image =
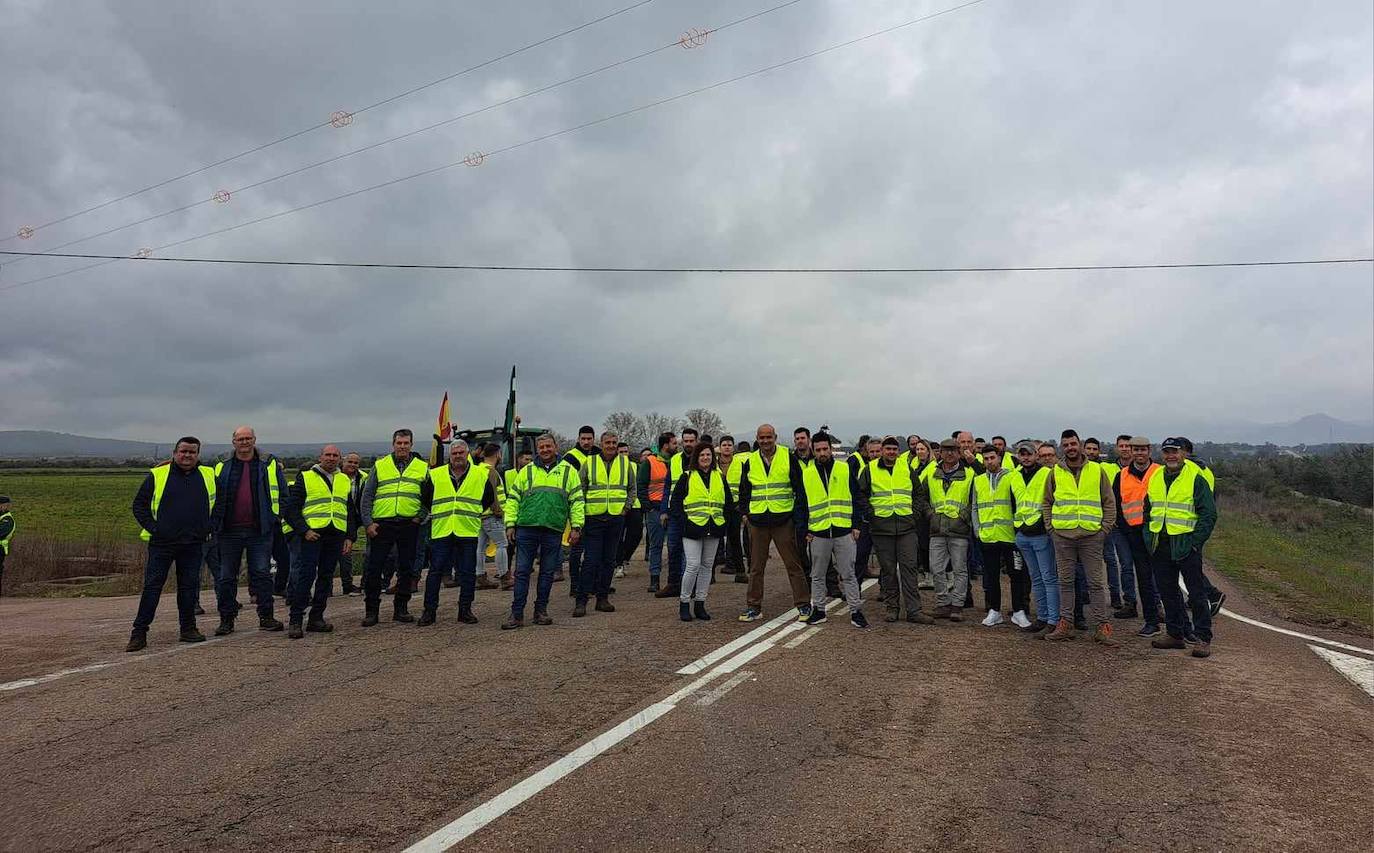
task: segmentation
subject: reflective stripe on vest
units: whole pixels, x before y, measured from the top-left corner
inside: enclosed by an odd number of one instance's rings
[[[1150,463],[1143,479],[1135,476],[1133,469],[1123,469],[1118,481],[1121,498],[1121,513],[1126,523],[1133,527],[1139,527],[1145,523],[1145,501],[1149,483],[1157,474],[1161,467],[1158,463]]]
[[[505,477],[497,477],[494,487],[496,493],[497,503],[483,510],[481,514],[483,518],[494,516],[496,512],[495,508],[497,504],[504,504],[506,497]],[[487,471],[489,477],[493,467],[482,461],[483,463],[474,463]]]
[[[0,553],[9,554],[10,542],[14,533],[17,528],[17,523],[3,539],[0,539]],[[6,512],[0,516],[0,524],[6,520],[13,520],[11,512]]]
[[[975,476],[974,482],[977,510],[977,517],[975,521],[979,539],[984,542],[1013,542],[1015,538],[1012,501],[1014,472],[1004,472],[994,489],[991,484],[991,476],[986,473]]]
[[[587,460],[583,467],[585,474],[585,515],[619,515],[625,506],[629,490],[629,467],[627,457],[616,455],[608,466],[603,456],[599,454]]]
[[[875,517],[882,518],[913,515],[913,490],[910,469],[902,465],[895,465],[890,472],[882,466],[880,460],[874,459],[868,465],[869,472],[872,510]]]
[[[790,481],[789,451],[784,447],[778,446],[775,451],[771,466],[765,468],[763,456],[755,452],[750,460],[748,476],[751,487],[751,497],[748,508],[748,514],[779,513],[790,513],[794,507],[794,497]]]
[[[833,528],[852,529],[853,505],[849,482],[850,466],[833,462],[827,485],[821,478],[819,470],[814,463],[803,468],[802,478],[808,505],[808,530],[822,532]]]
[[[959,479],[951,479],[947,490],[943,479],[937,472],[929,477],[928,482],[931,504],[936,513],[951,518],[958,518],[960,509],[970,504],[973,475],[971,468],[963,467],[959,470]]]
[[[477,537],[481,527],[482,502],[489,476],[487,466],[470,464],[459,486],[455,489],[448,464],[430,469],[428,475],[433,487],[433,494],[429,515],[431,540],[437,540],[452,535],[463,537]]]
[[[156,520],[161,501],[172,465],[168,463],[149,469],[155,484],[150,509],[152,516]],[[197,466],[204,480],[208,499],[209,509],[212,513],[216,495],[215,473],[213,469],[207,466]],[[143,541],[151,541],[151,535],[148,530],[141,530],[140,537]]]
[[[275,472],[285,469],[277,459],[268,459],[265,461],[271,512],[274,517],[280,518],[280,499],[278,479]],[[214,474],[217,480],[226,462],[220,461],[214,467]]]
[[[1185,466],[1191,465],[1199,470],[1199,474],[1207,483],[1210,488],[1215,492],[1215,472],[1209,467],[1204,467],[1190,459],[1185,459]]]
[[[1198,519],[1195,509],[1195,482],[1202,472],[1199,467],[1185,464],[1166,490],[1164,473],[1151,478],[1148,488],[1149,505],[1149,531],[1156,534],[1164,529],[1170,536],[1193,532]]]
[[[729,464],[724,473],[726,481],[730,487],[733,500],[737,503],[744,462],[752,453],[738,453],[733,455]]]
[[[373,476],[377,479],[371,516],[375,520],[394,518],[414,518],[420,514],[420,492],[422,483],[429,470],[427,463],[413,454],[404,471],[398,471],[393,457],[389,454],[378,459],[373,469]]]
[[[316,471],[310,469],[302,472],[301,477],[305,491],[305,501],[302,507],[302,514],[309,528],[315,530],[333,527],[341,532],[347,530],[348,504],[351,485],[348,476],[336,471],[332,478],[332,485]]]
[[[711,470],[709,474],[709,486],[699,472],[694,472],[689,476],[687,490],[682,506],[687,519],[692,524],[703,527],[710,523],[722,526],[725,524],[724,506],[724,476],[717,470]]]
[[[1103,510],[1101,502],[1102,471],[1097,462],[1085,461],[1077,481],[1068,469],[1061,465],[1054,467],[1055,493],[1052,508],[1052,526],[1056,529],[1082,529],[1096,532],[1102,528]]]
[[[638,465],[639,463],[627,456],[626,458],[629,466],[629,488],[631,495],[631,509],[640,509],[642,505],[637,487],[638,475]]]
[[[1023,472],[1017,469],[1007,476],[1014,478],[1012,482],[1013,495],[1016,501],[1015,526],[1019,528],[1033,526],[1041,520],[1043,496],[1050,472],[1047,468],[1039,467],[1028,483],[1025,479]]]

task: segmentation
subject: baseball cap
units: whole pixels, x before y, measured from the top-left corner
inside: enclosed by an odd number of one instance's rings
[[[1184,449],[1183,439],[1176,437],[1168,437],[1161,443],[1161,449],[1166,450],[1171,449],[1180,450]]]

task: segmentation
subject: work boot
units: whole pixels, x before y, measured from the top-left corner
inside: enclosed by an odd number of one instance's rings
[[[674,584],[670,583],[658,591],[655,595],[655,598],[679,598],[681,591],[680,584]]]
[[[955,607],[951,607],[948,618],[951,622],[963,622],[962,608]]]
[[[1049,633],[1045,635],[1045,639],[1053,641],[1072,640],[1075,635],[1075,629],[1073,623],[1067,618],[1061,618],[1054,629]]]
[[[1073,627],[1079,631],[1084,631],[1088,629],[1088,624],[1085,617],[1076,615],[1073,621]]]
[[[136,652],[145,649],[147,645],[147,628],[136,628],[131,631],[130,639],[125,649],[126,652]]]
[[[914,624],[931,625],[935,623],[935,619],[928,615],[920,611],[908,612],[906,622]]]
[[[565,572],[560,568],[555,571],[553,579],[554,583],[559,583],[565,580]],[[542,565],[541,570],[542,572]]]
[[[189,643],[197,643],[206,641],[205,636],[194,626],[187,628],[183,628],[180,632],[179,641]]]
[[[615,612],[616,608],[610,601],[608,596],[598,596],[595,605],[595,610],[599,612]]]
[[[1137,615],[1137,606],[1135,602],[1130,602],[1120,607],[1113,612],[1113,617],[1117,619],[1134,619]]]
[[[259,631],[269,631],[273,632],[283,630],[283,622],[272,617],[260,617],[259,626]]]
[[[509,576],[501,577],[500,586],[500,591],[512,591],[514,588],[514,581]]]
[[[536,625],[546,626],[553,624],[553,620],[549,617],[545,611],[535,610],[532,622]]]
[[[734,579],[736,583],[743,583],[747,584],[749,581],[748,572],[741,572],[734,575]]]
[[[689,622],[693,621],[693,617],[690,604],[686,602],[680,602],[679,619],[684,622]]]
[[[1110,623],[1104,622],[1098,625],[1092,637],[1093,642],[1101,644],[1109,647],[1118,645],[1118,641],[1114,639],[1112,627]]]
[[[500,625],[501,630],[511,630],[521,628],[524,626],[524,622],[522,618],[513,615]]]
[[[890,623],[897,623],[900,619],[900,615],[898,610],[892,609],[885,610],[884,621]]]
[[[949,605],[939,605],[931,615],[936,619],[949,619],[953,608]]]
[[[301,621],[297,620],[291,620],[287,632],[288,639],[300,639],[304,637],[304,631]]]
[[[1183,649],[1187,647],[1184,641],[1181,637],[1176,637],[1166,633],[1155,637],[1151,641],[1151,647],[1157,649]]]
[[[656,576],[651,576],[648,587],[648,593],[656,593],[659,589],[659,578]]]
[[[1032,622],[1027,626],[1021,628],[1022,631],[1028,633],[1038,633],[1049,627],[1048,623],[1041,619],[1037,618],[1034,622]]]
[[[1205,658],[1210,656],[1210,642],[1202,641],[1191,649],[1191,655],[1196,658]]]
[[[451,577],[447,576],[443,580],[442,584],[443,588],[451,589],[459,586],[458,581]]]
[[[704,601],[696,601],[693,605],[693,615],[697,620],[710,621],[711,617],[706,609]]]
[[[410,623],[415,622],[415,617],[411,615],[405,605],[398,604],[394,606],[393,613],[393,622]]]
[[[472,612],[470,606],[460,606],[459,612],[457,617],[458,621],[464,624],[477,624],[479,621]]]
[[[586,617],[587,609],[586,601],[579,599],[575,604],[572,614],[572,616],[576,618],[581,617]],[[536,623],[537,621],[537,613],[536,615]]]
[[[375,605],[365,606],[365,616],[361,623],[361,627],[369,627],[377,625],[379,620],[379,607]]]
[[[333,624],[327,621],[321,616],[311,616],[306,621],[305,628],[306,632],[321,633],[331,633],[334,629]]]
[[[194,611],[194,615],[198,616],[205,615],[206,612],[201,604],[197,604]]]
[[[425,627],[435,624],[436,618],[436,613],[434,609],[425,608],[422,613],[417,623],[417,627]]]
[[[396,582],[394,579],[387,587],[384,592],[385,595],[394,595],[397,590]]]
[[[413,594],[419,592],[419,587],[420,579],[418,575],[416,577],[412,578],[410,586],[410,592]]]
[[[214,636],[225,636],[234,632],[234,618],[221,617],[220,622],[214,632]]]
[[[476,580],[475,588],[479,590],[493,590],[498,589],[499,585],[483,572]]]

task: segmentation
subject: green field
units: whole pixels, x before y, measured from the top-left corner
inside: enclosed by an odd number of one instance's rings
[[[1369,513],[1354,507],[1328,504],[1290,495],[1261,496],[1253,493],[1223,493],[1219,499],[1219,524],[1205,551],[1206,558],[1257,602],[1270,605],[1283,617],[1310,624],[1368,632],[1374,622],[1374,524]]]
[[[21,537],[37,536],[52,537],[64,542],[84,542],[105,534],[130,543],[138,543],[139,528],[130,511],[130,503],[147,472],[132,469],[114,470],[57,470],[47,471],[0,471],[0,493],[10,496],[14,503],[12,508]]]

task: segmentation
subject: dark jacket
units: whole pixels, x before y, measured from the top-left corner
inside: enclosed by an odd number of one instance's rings
[[[151,534],[151,544],[182,544],[205,541],[213,527],[204,478],[197,466],[185,473],[174,464],[168,463],[170,470],[155,520],[151,507],[155,481],[151,473],[146,476],[132,502],[132,512],[139,525]]]
[[[732,492],[729,483],[724,478],[724,472],[716,471],[723,481],[725,508],[724,506],[725,525],[719,525],[712,521],[705,525],[697,525],[688,520],[683,505],[689,486],[690,477],[695,476],[702,479],[700,471],[688,471],[681,476],[673,487],[672,492],[670,512],[681,526],[684,538],[696,540],[706,537],[724,537],[728,526],[735,520],[737,512],[733,505]]]
[[[943,483],[943,467],[938,465],[924,482],[920,482],[916,490],[917,513],[930,523],[930,536],[969,538],[972,534],[972,525],[971,516],[973,479],[977,473],[973,467],[961,462],[952,474],[953,481],[965,476],[969,481],[969,501],[959,509],[957,517],[953,518],[936,512],[930,495],[930,483],[940,477]]]
[[[250,475],[254,497],[254,530],[260,535],[269,534],[277,529],[280,517],[272,512],[269,488],[270,478],[275,478],[279,492],[279,502],[285,500],[287,490],[282,467],[263,457],[254,450],[254,458],[244,463],[232,457],[224,462],[216,477],[217,496],[212,518],[214,532],[221,533],[225,531],[239,483],[245,471]]]
[[[290,486],[288,496],[284,499],[282,507],[284,517],[293,530],[302,534],[310,528],[302,514],[306,499],[305,481],[302,470]],[[333,525],[316,531],[323,537],[340,537],[354,542],[360,519],[357,514],[357,505],[351,496],[352,488],[348,502],[348,515],[345,531],[338,531]],[[331,477],[348,477],[337,468],[333,475],[327,475],[319,465],[314,465],[311,470],[323,477],[332,484]]]
[[[871,475],[869,467],[864,465],[858,478],[858,487],[855,493],[856,509],[861,506],[872,535],[900,536],[917,533],[917,521],[915,492],[920,485],[918,470],[909,470],[912,487],[912,503],[913,515],[907,516],[894,515],[884,518],[875,517],[871,505],[872,491]],[[899,466],[906,464],[899,459],[892,466],[893,470],[900,470]],[[883,465],[880,458],[878,464]]]
[[[768,512],[750,515],[748,511],[751,495],[751,484],[748,479],[751,466],[762,461],[762,457],[757,453],[751,453],[750,457],[745,460],[741,468],[741,478],[738,501],[741,513],[745,514],[749,522],[756,527],[772,527],[795,523],[793,512],[784,513]],[[806,507],[806,499],[801,477],[801,467],[790,450],[786,456],[790,468],[789,479],[794,498],[794,510],[797,505]],[[776,453],[773,462],[778,462]]]

